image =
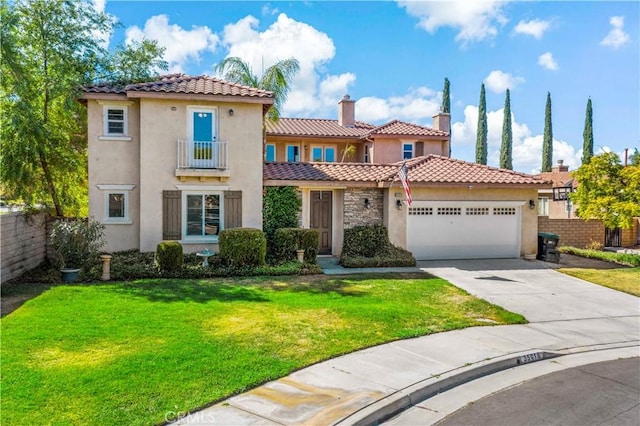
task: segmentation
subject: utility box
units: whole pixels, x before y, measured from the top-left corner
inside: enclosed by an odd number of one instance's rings
[[[538,235],[538,250],[536,258],[539,260],[550,262],[559,263],[560,259],[560,253],[557,249],[559,238],[557,234],[541,232]]]

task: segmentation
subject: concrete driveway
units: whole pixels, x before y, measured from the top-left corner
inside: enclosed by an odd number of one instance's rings
[[[422,270],[445,279],[472,294],[511,311],[524,315],[530,323],[539,322],[612,317],[637,316],[640,309],[640,298],[590,283],[555,271],[545,262],[516,259],[482,259],[474,260],[420,261],[417,266]]]

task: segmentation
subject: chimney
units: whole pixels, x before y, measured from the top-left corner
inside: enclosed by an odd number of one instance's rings
[[[442,131],[450,132],[450,113],[439,112],[439,113],[433,116],[433,129]]]
[[[553,173],[568,172],[569,170],[569,166],[567,166],[563,165],[564,161],[560,159],[560,160],[557,161],[558,165],[554,167],[552,167],[552,171]]]
[[[347,93],[338,103],[339,106],[338,111],[338,124],[344,127],[354,127],[355,123],[355,101],[350,99],[350,97]]]

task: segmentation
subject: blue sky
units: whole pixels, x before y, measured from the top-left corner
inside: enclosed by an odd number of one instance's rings
[[[640,148],[640,2],[469,1],[355,2],[313,1],[266,2],[206,1],[136,1],[94,0],[97,6],[113,16],[122,24],[109,38],[110,47],[145,37],[155,39],[167,49],[165,56],[173,72],[214,75],[213,66],[227,56],[239,56],[253,65],[256,74],[277,60],[294,56],[301,62],[301,72],[295,80],[282,115],[286,117],[337,118],[337,102],[346,92],[356,101],[356,119],[378,124],[397,119],[430,126],[440,105],[444,78],[451,81],[452,133],[452,157],[474,162],[478,103],[481,83],[486,83],[489,130],[489,165],[498,163],[506,87],[510,88],[514,140],[513,169],[529,173],[539,172],[547,90],[551,93],[553,109],[554,163],[561,159],[573,169],[580,165],[586,104],[590,96],[593,102],[595,151],[611,150],[623,155],[624,148]]]

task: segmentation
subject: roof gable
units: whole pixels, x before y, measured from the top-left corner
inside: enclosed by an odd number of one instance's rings
[[[435,155],[427,155],[406,161],[410,184],[478,184],[547,186],[547,182],[534,176],[523,173],[476,164]],[[386,182],[390,183],[398,180],[397,173],[403,162],[389,164],[341,163],[265,163],[264,172],[264,180],[270,180],[360,182]]]
[[[86,94],[94,93],[99,94],[118,94],[127,95],[135,93],[141,94],[146,93],[158,93],[196,95],[206,95],[240,97],[249,98],[263,98],[272,102],[274,96],[273,92],[263,90],[246,86],[216,78],[202,75],[200,76],[192,76],[178,73],[161,76],[152,81],[146,82],[128,84],[123,86],[116,83],[101,83],[90,85],[82,86],[81,90]]]
[[[406,136],[429,137],[439,137],[446,138],[449,134],[446,132],[423,126],[398,120],[392,120],[392,121],[377,127],[369,132],[369,136]]]

